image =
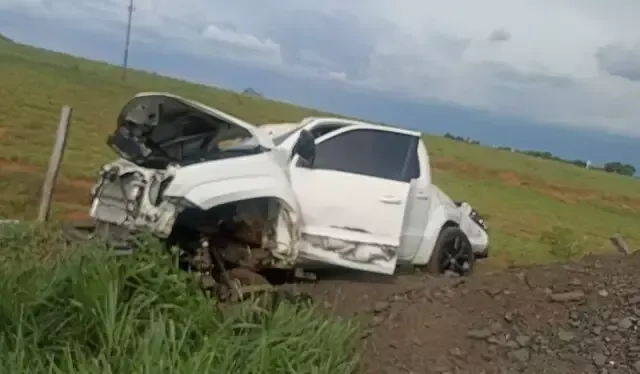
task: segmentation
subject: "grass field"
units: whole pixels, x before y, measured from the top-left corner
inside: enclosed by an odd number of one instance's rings
[[[244,308],[222,314],[211,301],[202,294],[187,273],[181,271],[151,243],[145,252],[132,257],[109,257],[108,251],[84,247],[67,248],[55,232],[28,225],[0,227],[0,373],[119,373],[198,374],[202,373],[263,374],[281,373],[302,374],[350,374],[356,372],[357,366],[353,348],[355,326],[351,323],[327,320],[311,308],[282,303],[275,310]]]
[[[0,217],[27,218],[34,216],[44,167],[47,162],[61,105],[68,104],[74,106],[74,118],[60,183],[55,196],[55,215],[62,219],[74,217],[85,212],[89,189],[97,167],[114,156],[104,144],[105,136],[113,130],[115,118],[121,106],[135,93],[141,91],[170,91],[212,105],[255,123],[295,120],[320,112],[141,72],[131,72],[126,82],[120,81],[120,70],[115,67],[29,47],[0,41],[0,179]],[[581,169],[560,163],[453,141],[434,136],[425,136],[432,159],[436,183],[455,198],[469,201],[489,218],[493,249],[491,261],[503,264],[538,262],[590,251],[602,251],[611,248],[607,238],[618,231],[633,245],[640,246],[640,183],[632,178]]]

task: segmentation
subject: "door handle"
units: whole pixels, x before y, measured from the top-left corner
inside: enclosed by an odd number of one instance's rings
[[[427,193],[423,193],[421,192],[416,194],[416,198],[422,200],[426,200],[430,197],[429,196]]]
[[[382,197],[381,196],[380,200],[382,203],[389,204],[401,204],[403,199],[392,196],[389,196],[387,195]]]

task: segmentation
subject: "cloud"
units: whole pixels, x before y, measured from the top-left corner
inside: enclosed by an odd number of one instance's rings
[[[490,34],[488,38],[489,41],[496,42],[502,42],[507,41],[511,39],[511,35],[505,30],[501,29],[494,29]]]
[[[237,31],[212,24],[204,28],[200,35],[204,42],[209,41],[220,44],[220,47],[226,49],[227,53],[231,52],[242,58],[254,58],[265,62],[278,63],[282,62],[281,48],[279,44],[268,38],[260,39],[254,35]]]
[[[640,2],[632,0],[486,0],[482,2],[422,0],[362,0],[340,1],[280,0],[269,4],[256,0],[217,1],[207,0],[135,0],[133,40],[202,57],[231,59],[240,63],[265,67],[300,77],[330,80],[361,89],[373,90],[412,100],[437,100],[504,114],[523,116],[535,120],[639,134],[640,109],[635,102],[640,92],[640,54],[635,15],[640,12]],[[66,27],[97,30],[121,39],[129,0],[0,0],[0,8],[60,21]]]
[[[640,81],[640,43],[633,46],[628,46],[617,44],[609,44],[599,48],[595,53],[595,57],[600,68],[610,75],[624,78],[633,81]]]

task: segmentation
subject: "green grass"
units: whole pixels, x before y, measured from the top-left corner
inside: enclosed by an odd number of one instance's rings
[[[121,106],[138,91],[169,91],[207,103],[255,123],[298,120],[306,116],[323,114],[318,111],[302,108],[143,72],[131,72],[126,82],[121,81],[119,68],[102,63],[94,62],[0,40],[0,163],[0,217],[30,218],[35,214],[42,174],[47,162],[61,105],[68,104],[74,107],[73,122],[62,172],[63,176],[55,196],[54,214],[59,218],[68,218],[86,209],[90,183],[98,166],[112,158],[113,154],[104,144],[105,136],[114,129],[115,118]],[[454,198],[467,200],[490,219],[493,261],[497,263],[525,263],[545,261],[557,258],[557,254],[544,239],[552,233],[563,232],[565,241],[573,243],[583,252],[608,250],[608,237],[619,231],[635,248],[640,246],[640,185],[636,179],[584,169],[561,163],[454,141],[434,136],[425,136],[433,163],[435,182]]]
[[[163,374],[236,373],[240,374],[283,373],[344,374],[356,372],[357,363],[353,349],[355,326],[321,317],[311,309],[282,303],[273,311],[248,307],[222,314],[210,299],[205,298],[188,274],[177,269],[171,259],[158,255],[162,252],[150,243],[146,252],[132,257],[113,257],[104,248],[87,246],[67,248],[54,230],[28,225],[8,225],[0,227],[0,373],[152,373]]]

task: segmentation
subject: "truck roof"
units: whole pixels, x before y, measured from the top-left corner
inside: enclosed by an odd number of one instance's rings
[[[258,127],[266,132],[269,136],[273,138],[298,128],[303,125],[300,123],[276,123],[274,124],[264,124]]]

